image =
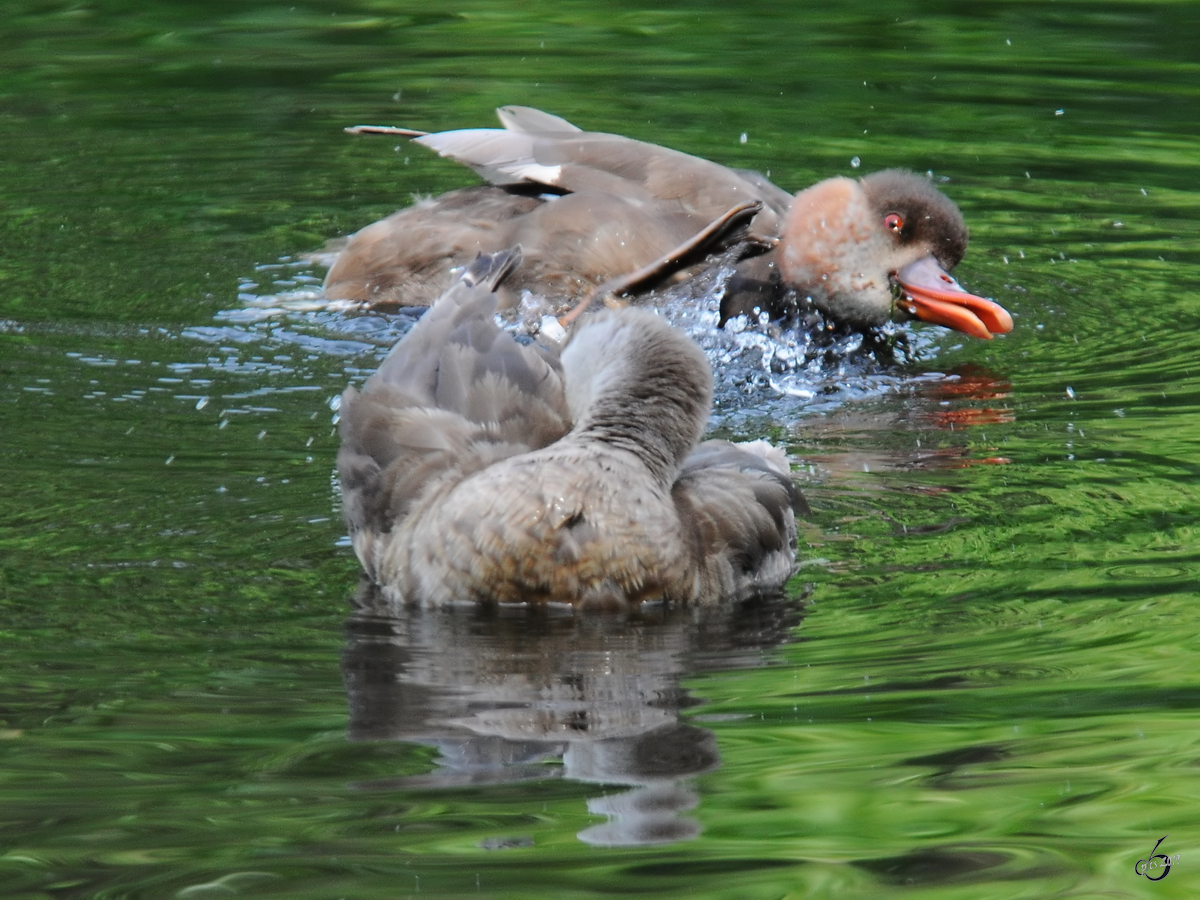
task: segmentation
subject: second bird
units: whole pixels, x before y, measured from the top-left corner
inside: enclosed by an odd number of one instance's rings
[[[730,168],[670,149],[616,135],[585,132],[561,118],[531,108],[512,106],[497,110],[504,129],[471,129],[420,135],[415,141],[474,169],[490,183],[423,200],[353,234],[326,276],[325,296],[381,306],[427,306],[453,284],[454,272],[477,256],[520,244],[524,261],[500,289],[501,306],[515,306],[524,290],[557,304],[560,313],[594,292],[635,293],[686,267],[699,265],[732,246],[742,259],[722,298],[722,320],[759,309],[775,319],[809,304],[834,322],[858,330],[915,317],[985,339],[1012,330],[1011,315],[995,302],[966,292],[950,274],[965,254],[969,234],[958,207],[921,175],[888,169],[857,180],[835,176],[791,196],[758,173]]]

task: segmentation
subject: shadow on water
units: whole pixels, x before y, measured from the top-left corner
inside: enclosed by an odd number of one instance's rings
[[[778,598],[713,609],[648,609],[634,615],[580,616],[541,609],[388,608],[365,580],[355,598],[356,612],[347,621],[342,667],[350,710],[348,733],[350,741],[405,741],[437,748],[436,768],[428,774],[360,783],[358,789],[373,791],[463,787],[555,778],[629,788],[619,793],[605,793],[588,801],[588,811],[609,819],[577,834],[586,843],[608,846],[659,844],[690,840],[701,832],[700,824],[686,814],[702,801],[692,779],[721,765],[716,738],[710,730],[679,720],[681,710],[703,703],[679,683],[687,676],[706,670],[762,667],[771,661],[765,650],[785,643],[803,615],[797,601]]]

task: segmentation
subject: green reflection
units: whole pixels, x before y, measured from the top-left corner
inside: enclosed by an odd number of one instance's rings
[[[1200,830],[1195,827],[1197,652],[1200,228],[1194,136],[1200,128],[1196,4],[1159,2],[806,4],[412,4],[378,0],[281,4],[10,0],[0,12],[0,548],[0,882],[11,897],[580,897],[635,893],[667,897],[1193,897],[1200,882]],[[371,369],[393,334],[386,325],[312,314],[236,327],[215,314],[239,307],[238,293],[321,273],[294,258],[409,202],[411,195],[469,184],[469,172],[400,143],[346,137],[343,125],[380,121],[437,129],[491,124],[494,105],[539,105],[591,129],[617,131],[760,171],[792,190],[823,177],[900,165],[941,176],[973,228],[962,281],[1019,314],[1013,336],[984,345],[941,338],[937,357],[907,370],[895,391],[797,422],[761,423],[790,442],[815,510],[793,594],[808,600],[786,643],[753,639],[736,652],[696,637],[668,679],[679,726],[713,735],[720,765],[690,775],[695,839],[653,846],[596,848],[576,836],[609,820],[588,805],[631,786],[572,780],[552,757],[526,780],[432,786],[440,750],[414,740],[347,741],[353,715],[341,667],[357,564],[339,540],[329,399]],[[1132,869],[1162,835],[1181,862],[1153,886]]]

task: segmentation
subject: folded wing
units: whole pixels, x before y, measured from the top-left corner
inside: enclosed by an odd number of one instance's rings
[[[700,444],[684,463],[672,493],[684,526],[690,528],[709,589],[722,597],[739,598],[778,591],[794,571],[795,513],[808,514],[808,505],[788,474],[784,454],[762,441],[739,445],[724,441],[708,441]]]
[[[414,141],[470,167],[494,185],[540,184],[564,192],[605,192],[631,200],[676,202],[686,211],[710,221],[745,200],[761,200],[765,206],[755,230],[764,235],[775,234],[792,197],[757,173],[739,171],[678,151],[613,134],[581,131],[561,118],[531,108],[511,106],[497,110],[505,129],[468,129],[428,134]]]
[[[338,463],[346,519],[355,549],[368,574],[374,576],[376,544],[425,497],[500,459],[546,446],[568,432],[570,425],[558,362],[534,345],[522,346],[495,324],[495,286],[520,260],[520,249],[479,257],[393,350],[360,392],[348,387],[342,398],[340,427],[342,442]]]

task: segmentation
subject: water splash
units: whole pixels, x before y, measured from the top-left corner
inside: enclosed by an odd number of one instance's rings
[[[890,392],[921,376],[912,372],[913,365],[933,356],[934,340],[889,324],[866,334],[838,328],[810,309],[795,322],[772,322],[766,314],[735,317],[720,327],[720,303],[733,270],[732,265],[711,266],[691,279],[645,295],[637,305],[656,311],[699,343],[713,365],[715,385],[714,409],[710,427],[740,432],[762,421],[782,423]],[[322,356],[363,357],[363,371],[369,371],[415,323],[424,309],[382,315],[355,301],[325,299],[310,268],[330,261],[324,258],[310,258],[271,267],[287,272],[262,293],[253,293],[266,266],[239,284],[240,307],[220,312],[215,318],[226,325],[188,329],[187,336],[213,342],[268,342],[272,347],[289,346]],[[546,317],[562,311],[560,302],[525,293],[518,309],[497,321],[521,340],[537,338]]]

